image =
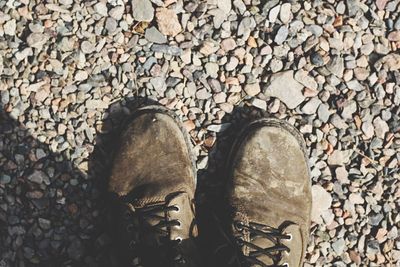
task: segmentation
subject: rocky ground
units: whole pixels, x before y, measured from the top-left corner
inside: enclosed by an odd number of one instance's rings
[[[178,0],[119,0],[97,1],[49,0],[0,0],[0,90],[2,111],[0,125],[0,266],[113,266],[106,253],[111,240],[103,228],[104,178],[108,168],[110,147],[121,117],[128,115],[135,99],[147,97],[173,110],[181,119],[192,137],[199,171],[200,205],[207,197],[207,191],[221,186],[220,172],[227,140],[252,116],[272,116],[286,120],[297,127],[304,136],[309,151],[314,198],[312,234],[307,251],[307,266],[400,266],[399,210],[400,190],[399,174],[400,158],[400,1],[370,0],[323,1],[233,0],[184,1]]]

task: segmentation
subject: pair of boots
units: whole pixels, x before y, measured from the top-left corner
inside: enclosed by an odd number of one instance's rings
[[[196,246],[197,231],[194,198],[196,186],[196,171],[188,135],[179,123],[163,107],[149,106],[138,110],[126,126],[121,136],[111,173],[109,189],[116,197],[117,203],[113,217],[118,233],[121,266],[204,266]],[[227,201],[232,209],[226,236],[235,244],[235,255],[226,259],[226,262],[238,266],[284,266],[297,267],[302,265],[309,234],[311,203],[309,168],[302,137],[292,126],[274,119],[260,119],[249,124],[237,137],[230,154],[227,176]]]

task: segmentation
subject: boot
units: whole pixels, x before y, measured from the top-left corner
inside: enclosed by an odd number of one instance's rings
[[[302,266],[309,235],[311,204],[311,184],[308,163],[303,139],[296,129],[284,122],[273,119],[261,119],[252,123],[239,135],[232,149],[228,163],[229,180],[227,189],[229,205],[232,209],[232,213],[229,217],[230,239],[235,241],[236,247],[238,252],[231,262],[236,262],[235,266],[284,266],[297,267]]]
[[[118,244],[119,258],[121,262],[118,266],[197,266],[198,259],[195,239],[198,235],[195,220],[194,194],[196,185],[196,172],[190,146],[190,142],[187,134],[177,121],[162,107],[150,106],[138,110],[128,123],[120,138],[113,165],[109,182],[109,191],[114,195],[113,226]]]

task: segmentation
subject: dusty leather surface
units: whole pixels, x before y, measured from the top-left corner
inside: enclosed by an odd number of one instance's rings
[[[310,223],[311,201],[310,179],[309,170],[301,138],[292,128],[281,122],[268,119],[252,125],[248,131],[239,138],[231,155],[231,177],[228,189],[229,200],[234,209],[233,220],[238,219],[242,221],[249,221],[266,225],[277,228],[288,220],[296,224],[288,227],[284,233],[292,235],[292,240],[282,242],[290,248],[290,255],[284,252],[281,264],[287,263],[291,266],[302,266],[303,257],[308,240]],[[264,238],[253,241],[258,245],[264,248],[273,246],[272,242]],[[267,264],[272,264],[271,260],[266,256],[258,258]],[[250,248],[244,247],[243,252],[247,256]],[[232,227],[235,235],[242,235],[234,227]],[[243,236],[249,242],[249,234]]]
[[[195,223],[195,210],[193,201],[195,189],[196,174],[194,170],[188,138],[178,122],[162,109],[146,108],[135,115],[122,133],[119,144],[114,157],[114,161],[109,182],[109,191],[115,194],[118,202],[117,214],[115,218],[117,229],[120,233],[119,240],[123,248],[128,248],[133,238],[139,245],[139,254],[143,255],[144,261],[150,266],[175,266],[168,262],[168,256],[159,249],[164,238],[182,241],[173,249],[187,256],[183,266],[197,266],[197,249],[194,239],[197,235],[197,227]],[[173,207],[177,209],[161,210],[146,217],[141,215],[142,211],[149,207],[165,204],[165,207]],[[153,230],[161,221],[165,222],[177,220],[179,225],[157,227],[168,233],[166,237]],[[134,232],[125,231],[131,223],[134,227]],[[125,213],[132,214],[127,219]],[[133,253],[128,250],[123,254]]]

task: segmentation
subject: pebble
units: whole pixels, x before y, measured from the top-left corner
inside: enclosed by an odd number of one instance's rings
[[[83,53],[88,54],[92,53],[95,49],[94,43],[93,45],[91,42],[87,41],[83,41],[81,44],[81,49]]]
[[[150,42],[156,43],[159,44],[163,44],[167,42],[167,38],[154,27],[149,27],[151,28],[146,29],[145,34],[145,38]]]
[[[318,84],[317,83],[312,77],[308,76],[308,74],[306,71],[302,70],[298,70],[295,74],[294,79],[305,86],[306,87],[315,90],[318,88]]]
[[[31,33],[27,38],[27,43],[30,47],[35,48],[41,50],[43,46],[48,40],[48,39],[47,35],[39,33]]]
[[[258,108],[262,110],[267,110],[267,105],[266,101],[256,98],[253,98],[251,102],[251,103],[253,106]]]
[[[264,89],[264,94],[268,96],[276,97],[284,103],[289,109],[293,109],[297,107],[301,103],[305,100],[305,98],[302,93],[304,87],[298,82],[294,79],[293,75],[293,71],[287,71],[278,73],[271,75],[269,83]],[[286,88],[286,90],[282,90],[282,88]]]
[[[113,7],[115,8],[110,9],[109,14],[109,16],[118,21],[121,20],[124,14],[125,9],[124,6],[118,5],[120,6]]]
[[[181,32],[182,28],[179,22],[177,15],[173,10],[166,8],[158,8],[157,11],[156,15],[158,27],[159,31],[163,34],[167,36],[175,36]]]
[[[334,56],[331,60],[326,66],[329,71],[333,74],[337,76],[338,78],[342,78],[343,77],[344,69],[344,59],[339,56]]]
[[[47,175],[45,173],[41,171],[35,170],[32,174],[27,177],[28,180],[35,183],[40,184],[44,183],[43,182],[47,177]]]
[[[246,84],[244,87],[244,91],[245,91],[247,95],[251,96],[255,96],[261,92],[260,84],[258,83],[252,83],[250,84]]]
[[[175,46],[171,46],[159,44],[155,44],[151,46],[151,50],[155,52],[159,52],[165,54],[174,56],[178,56],[182,55],[182,51],[183,52],[181,48]]]
[[[291,4],[289,3],[284,3],[283,5],[282,3],[280,10],[279,17],[282,23],[287,24],[291,19],[292,14],[291,11]]]
[[[280,45],[285,41],[287,37],[289,32],[287,27],[285,26],[281,26],[283,27],[280,27],[275,37],[274,41],[279,45]]]
[[[221,47],[223,50],[227,52],[232,50],[236,48],[236,43],[234,39],[232,38],[226,38],[228,39],[224,39],[221,43]]]
[[[311,98],[301,109],[304,114],[308,114],[309,115],[314,114],[316,113],[319,106],[320,106],[321,102],[318,98]]]
[[[6,22],[3,27],[4,33],[8,35],[13,36],[15,35],[16,27],[16,20],[14,19],[11,20]]]
[[[328,210],[331,206],[332,202],[332,198],[330,194],[323,187],[319,185],[313,185],[312,188],[312,204],[313,202],[311,216],[312,221],[319,223],[322,222],[321,218],[322,212]]]
[[[322,57],[319,53],[312,53],[310,59],[312,64],[318,67],[320,67],[324,65],[324,61]]]
[[[108,16],[108,9],[106,5],[107,4],[103,2],[99,2],[94,5],[94,10],[100,15],[105,17]]]
[[[132,15],[134,19],[134,20],[142,22],[143,21],[145,22],[149,22],[153,20],[154,16],[154,9],[150,0],[132,0]]]

